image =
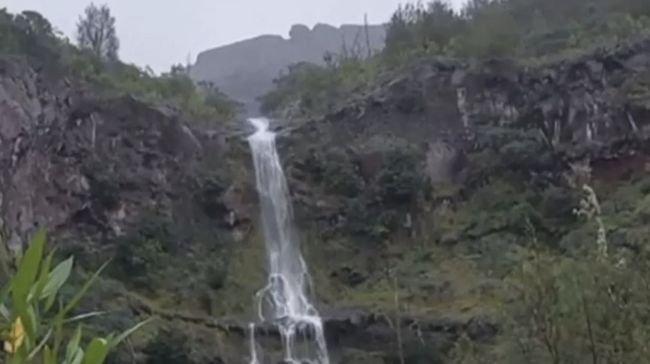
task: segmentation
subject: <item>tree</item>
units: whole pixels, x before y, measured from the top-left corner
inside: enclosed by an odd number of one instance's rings
[[[411,4],[399,8],[393,15],[387,28],[386,41],[386,53],[391,57],[406,55],[408,57],[413,55],[413,51],[428,53],[441,53],[449,47],[453,39],[460,34],[463,28],[463,20],[448,3],[442,0],[433,0],[425,6],[421,3]]]
[[[27,55],[30,62],[47,60],[48,64],[55,64],[62,52],[61,42],[56,36],[53,28],[49,21],[40,14],[33,11],[25,11],[19,14],[10,14],[4,9],[0,9],[0,48],[0,52],[5,53]]]
[[[49,21],[39,13],[34,11],[23,11],[21,15],[16,17],[17,21],[23,25],[29,33],[39,36],[48,37],[53,37],[54,35],[53,27]]]
[[[421,14],[419,21],[421,23],[418,32],[421,33],[419,41],[425,47],[430,45],[430,43],[442,49],[448,46],[452,39],[462,31],[462,21],[455,13],[453,9],[448,3],[441,0],[436,0],[429,3],[426,11]]]
[[[185,75],[189,74],[189,66],[187,67],[181,64],[174,64],[176,65],[172,65],[169,74],[173,76],[181,75]]]
[[[423,38],[418,32],[417,26],[419,25],[426,14],[426,8],[419,2],[415,4],[411,3],[398,7],[397,11],[393,14],[386,30],[386,49],[389,54],[398,54],[406,50],[422,47],[422,45],[419,41]]]
[[[119,41],[117,37],[115,26],[115,19],[111,14],[110,10],[107,5],[97,6],[92,2],[85,10],[84,16],[80,17],[77,27],[77,40],[79,48],[87,49],[100,58],[106,60],[114,61],[118,60]]]

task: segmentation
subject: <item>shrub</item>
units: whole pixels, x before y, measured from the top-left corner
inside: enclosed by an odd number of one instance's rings
[[[145,347],[144,352],[147,356],[146,364],[161,364],[165,363],[184,364],[194,364],[189,355],[189,348],[188,337],[184,334],[176,330],[166,328],[161,330],[151,342]]]
[[[41,360],[46,364],[62,363],[67,364],[77,363],[100,364],[104,362],[109,352],[127,337],[146,323],[142,322],[120,334],[110,334],[104,337],[84,338],[82,327],[78,324],[72,336],[66,337],[65,333],[69,325],[100,314],[99,312],[90,312],[71,317],[67,316],[82,298],[104,269],[105,265],[95,272],[67,304],[59,301],[59,291],[65,284],[72,272],[74,261],[71,257],[52,268],[53,252],[44,258],[44,250],[46,242],[46,234],[40,230],[34,237],[29,247],[19,261],[17,270],[3,289],[0,298],[0,312],[5,348],[9,355],[8,362],[14,364],[33,363]],[[89,341],[85,348],[82,347],[82,341]]]

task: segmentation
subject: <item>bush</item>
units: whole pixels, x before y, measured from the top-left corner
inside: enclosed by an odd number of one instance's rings
[[[629,265],[617,265],[610,261],[604,261],[592,256],[582,259],[566,258],[538,252],[530,261],[526,262],[513,281],[517,299],[511,310],[514,327],[519,337],[517,342],[528,349],[529,360],[535,357],[546,357],[552,363],[573,363],[590,362],[615,363],[648,362],[646,345],[650,332],[641,322],[646,322],[650,316],[646,303],[648,299],[648,269],[633,263]]]
[[[79,49],[58,35],[50,23],[39,12],[27,11],[16,15],[8,13],[5,9],[0,9],[0,46],[0,53],[23,56],[38,69],[55,70],[57,77],[70,76],[76,80],[89,83],[97,87],[100,93],[111,95],[130,94],[154,102],[167,103],[188,113],[196,120],[205,123],[228,120],[239,111],[240,106],[209,83],[196,84],[188,77],[189,71],[186,67],[176,65],[171,68],[170,72],[155,77],[153,71],[122,63],[114,57],[98,54],[91,49]]]
[[[570,49],[590,47],[595,44],[603,44],[622,40],[627,37],[637,35],[650,29],[647,19],[650,14],[650,7],[638,0],[605,0],[594,2],[571,0],[556,4],[541,0],[507,0],[503,1],[475,0],[467,2],[461,13],[455,13],[444,1],[434,0],[426,5],[409,5],[398,9],[392,18],[387,31],[385,56],[390,60],[402,60],[399,54],[429,53],[476,57],[497,57],[508,56],[535,57],[563,52]]]
[[[108,354],[112,350],[123,340],[146,323],[145,321],[120,334],[110,334],[105,337],[84,338],[81,325],[77,326],[72,336],[66,337],[65,333],[68,325],[101,314],[97,312],[84,313],[73,317],[68,316],[103,270],[105,265],[96,272],[90,278],[68,303],[60,302],[59,292],[69,278],[73,268],[73,258],[71,257],[51,269],[53,253],[44,258],[46,238],[44,231],[40,231],[35,236],[26,252],[19,261],[17,270],[3,289],[0,298],[0,311],[2,331],[9,362],[19,364],[41,361],[46,364],[62,363],[67,364],[78,363],[99,364],[104,362]],[[86,347],[82,349],[82,342],[89,341]],[[67,340],[66,348],[63,349],[64,340]]]
[[[388,206],[399,207],[403,207],[411,205],[417,201],[418,194],[424,186],[424,181],[419,171],[417,156],[411,153],[400,151],[394,151],[386,156],[386,160],[382,169],[376,178],[374,187],[381,198],[382,203]]]
[[[161,330],[151,342],[145,347],[144,352],[147,356],[146,364],[165,364],[169,363],[180,364],[194,364],[189,355],[189,341],[186,335],[176,330],[167,328]]]
[[[326,56],[327,61],[325,66],[321,66],[303,62],[290,66],[287,72],[274,80],[275,88],[268,93],[260,97],[261,111],[268,114],[276,113],[288,109],[299,115],[307,115],[322,114],[337,107],[341,101],[345,100],[354,92],[364,87],[377,77],[380,69],[377,58],[364,59],[359,56],[346,54],[338,57]]]

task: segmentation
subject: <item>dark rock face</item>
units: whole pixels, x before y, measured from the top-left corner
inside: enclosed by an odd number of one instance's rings
[[[99,255],[112,248],[111,244],[88,246],[87,240],[99,243],[129,237],[142,226],[143,220],[153,217],[170,221],[179,228],[178,245],[180,250],[192,229],[208,234],[218,227],[231,228],[241,216],[225,200],[225,194],[231,182],[225,164],[216,169],[214,162],[205,160],[205,154],[226,155],[226,147],[221,141],[191,129],[176,112],[148,105],[130,97],[110,99],[95,98],[91,93],[81,91],[63,81],[52,83],[39,76],[17,59],[0,59],[0,103],[2,151],[0,161],[3,170],[1,183],[2,207],[2,226],[13,249],[19,249],[36,227],[47,227],[59,241],[80,244],[84,251]]]
[[[359,211],[372,211],[361,224],[367,227],[371,221],[378,222],[378,210],[390,221],[379,223],[374,232],[395,231],[407,226],[426,205],[433,207],[446,201],[428,199],[425,187],[451,184],[467,192],[482,185],[487,178],[505,173],[515,173],[526,179],[554,181],[558,183],[571,164],[587,162],[594,178],[614,180],[633,170],[642,171],[650,160],[645,142],[650,135],[650,124],[647,112],[650,89],[645,83],[650,65],[650,41],[648,40],[545,66],[524,66],[501,60],[469,63],[448,59],[420,60],[400,72],[388,75],[366,95],[323,118],[295,127],[285,141],[290,173],[296,186],[312,186],[294,191],[309,221],[323,221],[323,229],[336,228],[354,229],[354,220],[362,216]],[[400,193],[400,189],[420,192],[409,195]]]
[[[198,81],[211,81],[220,89],[233,98],[245,104],[248,111],[253,114],[258,113],[256,98],[272,89],[272,81],[290,65],[300,62],[309,62],[322,65],[325,53],[339,54],[345,48],[349,51],[359,52],[363,57],[369,52],[368,45],[372,51],[380,50],[384,44],[385,29],[383,25],[369,26],[344,25],[338,28],[323,24],[316,24],[312,30],[303,25],[295,25],[291,28],[289,40],[278,36],[266,35],[205,51],[199,54],[191,72],[192,78]]]

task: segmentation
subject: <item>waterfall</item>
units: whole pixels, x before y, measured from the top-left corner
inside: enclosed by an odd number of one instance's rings
[[[306,264],[300,252],[299,245],[293,226],[293,216],[287,183],[277,152],[274,133],[269,130],[269,120],[261,118],[248,120],[257,130],[248,139],[253,157],[256,179],[256,184],[259,196],[268,263],[268,284],[256,293],[256,297],[259,320],[276,326],[280,333],[284,347],[284,361],[290,363],[329,364],[329,360],[321,316],[306,296],[310,281]],[[255,339],[255,327],[253,323],[250,330],[251,340],[251,364],[260,364]]]

